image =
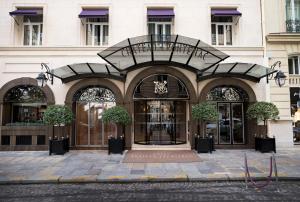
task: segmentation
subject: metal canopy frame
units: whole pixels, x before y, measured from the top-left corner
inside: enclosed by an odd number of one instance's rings
[[[177,66],[196,72],[203,71],[208,68],[217,64],[229,57],[228,55],[205,43],[199,40],[179,35],[146,35],[137,37],[129,38],[96,54],[109,64],[122,72],[127,72],[141,67],[154,65],[165,64]],[[205,65],[197,67],[189,62],[194,59],[200,61]],[[126,59],[132,61],[132,63],[123,65],[121,61]],[[181,59],[174,60],[174,53],[181,57]],[[156,53],[160,53],[165,56],[163,58],[159,57]],[[186,58],[185,62],[180,60]]]
[[[221,63],[216,65],[215,64],[215,68],[212,67],[213,71],[211,73],[208,68],[206,71],[201,72],[197,74],[197,79],[198,81],[202,81],[208,79],[219,77],[235,77],[244,79],[249,80],[255,82],[259,82],[261,79],[277,72],[277,70],[276,70],[259,65],[255,64],[247,63]]]
[[[106,64],[94,63],[77,63],[79,64],[75,64],[63,66],[55,69],[51,71],[47,71],[46,73],[60,79],[64,83],[68,83],[68,82],[80,79],[87,78],[110,78],[123,81],[126,79],[126,75],[123,74]],[[47,64],[41,63],[45,66]]]
[[[136,69],[149,66],[157,66],[161,65],[174,66],[193,71],[197,76],[197,81],[200,81],[212,78],[221,77],[237,77],[255,82],[259,82],[261,79],[278,71],[257,64],[243,63],[221,63],[230,56],[205,43],[200,40],[178,35],[145,35],[127,39],[96,54],[103,59],[108,64],[92,63],[81,63],[68,65],[46,72],[48,74],[60,79],[65,83],[75,80],[85,78],[110,78],[125,81],[127,73]]]

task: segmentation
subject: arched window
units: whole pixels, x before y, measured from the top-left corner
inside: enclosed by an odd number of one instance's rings
[[[217,86],[209,91],[206,98],[207,101],[228,101],[243,102],[247,102],[249,99],[249,97],[247,93],[242,89],[238,87],[232,86]]]
[[[152,75],[148,77],[147,77],[140,82],[135,89],[133,98],[136,99],[171,99],[169,98],[176,99],[188,99],[189,95],[185,85],[184,84],[184,83],[175,77],[170,75],[160,74],[158,75]]]
[[[117,132],[117,128],[115,124],[111,123],[105,124],[102,120],[102,115],[104,111],[111,107],[116,106],[116,98],[113,92],[109,89],[104,87],[98,86],[88,86],[81,89],[76,92],[73,98],[74,103],[76,111],[76,145],[81,146],[104,146],[108,144],[108,136],[115,136]]]
[[[44,92],[39,87],[31,85],[20,85],[14,87],[7,91],[4,98],[3,121],[4,125],[39,125],[43,124],[42,117],[43,119],[43,114],[47,106],[46,101],[47,100]]]

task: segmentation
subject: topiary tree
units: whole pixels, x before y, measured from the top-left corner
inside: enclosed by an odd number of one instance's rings
[[[49,105],[44,113],[43,118],[44,123],[48,124],[53,126],[53,131],[52,138],[54,138],[54,126],[60,126],[70,124],[73,120],[73,114],[70,108],[64,105],[51,105],[50,107]]]
[[[215,105],[211,103],[205,102],[192,106],[192,118],[196,120],[198,120],[198,132],[200,135],[200,128],[199,121],[203,122],[202,123],[203,133],[203,138],[205,134],[205,125],[207,121],[217,121],[218,119],[218,112]]]
[[[263,121],[264,123],[264,127],[266,128],[266,132],[265,137],[267,137],[268,132],[268,128],[266,123],[268,119],[269,120],[274,119],[278,119],[279,111],[277,107],[277,106],[272,103],[268,102],[257,102],[251,105],[250,105],[246,113],[248,119],[257,119],[258,122]]]
[[[130,124],[131,122],[131,118],[129,114],[125,108],[120,106],[115,106],[113,107],[108,109],[104,111],[102,115],[102,120],[103,118],[104,123],[110,123],[110,122],[121,125],[122,127],[123,133],[125,133],[125,126]]]

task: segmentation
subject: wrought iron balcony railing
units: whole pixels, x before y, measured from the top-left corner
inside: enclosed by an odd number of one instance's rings
[[[300,34],[300,20],[287,20],[286,23],[286,28],[287,32],[299,32]]]

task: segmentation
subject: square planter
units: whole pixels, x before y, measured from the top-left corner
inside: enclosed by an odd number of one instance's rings
[[[66,153],[66,149],[65,151],[66,145],[65,140],[49,140],[49,155],[53,154],[62,155]]]
[[[263,153],[268,152],[272,152],[273,150],[276,154],[276,145],[275,138],[255,138],[255,150],[257,150]]]
[[[120,137],[116,138],[112,137],[108,139],[108,154],[112,154],[110,153],[117,154],[123,154],[125,143],[125,141],[123,137]]]
[[[196,137],[195,140],[195,148],[198,153],[212,153],[213,147],[213,142],[211,138],[200,138]]]

